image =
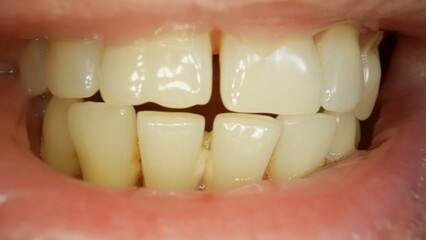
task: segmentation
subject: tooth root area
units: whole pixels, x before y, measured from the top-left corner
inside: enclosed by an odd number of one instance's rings
[[[49,48],[46,60],[46,79],[47,85],[51,93],[56,96],[62,98],[85,98],[94,95],[99,89],[99,76],[100,66],[104,51],[104,44],[95,40],[88,40],[85,39],[81,40],[51,40],[48,47]]]
[[[323,82],[319,59],[311,36],[297,36],[281,40],[273,44],[244,39],[225,34],[223,38],[220,55],[221,83],[221,94],[222,100],[227,109],[232,111],[252,113],[297,114],[316,113],[320,107]]]
[[[72,140],[75,146],[77,154],[80,160],[83,179],[89,182],[104,186],[117,187],[124,187],[135,186],[138,182],[141,171],[140,166],[139,150],[137,145],[136,114],[133,106],[112,106],[105,103],[83,102],[85,103],[76,103],[71,106],[69,110],[69,128]]]
[[[141,154],[145,187],[153,189],[172,190],[195,190],[199,184],[204,170],[205,153],[202,148],[205,121],[203,116],[189,113],[172,113],[162,112],[144,111],[137,114],[138,133],[140,150]]]
[[[324,113],[334,117],[337,125],[335,134],[332,143],[330,150],[327,157],[327,162],[331,162],[339,160],[346,156],[350,155],[352,153],[356,150],[356,146],[359,142],[361,137],[358,129],[358,124],[357,120],[352,112],[341,113],[326,111]]]
[[[359,44],[359,34],[356,26],[346,25],[337,25],[325,31],[320,37],[317,45],[324,77],[325,83],[323,91],[322,106],[326,110],[338,112],[345,112],[352,111],[357,105],[363,95],[363,73],[361,59],[361,54]]]
[[[46,164],[59,172],[69,176],[76,177],[80,175],[80,165],[75,150],[73,142],[72,142],[68,128],[68,110],[71,105],[83,101],[80,99],[61,99],[53,96],[49,102],[44,117],[42,132],[41,157]]]
[[[19,78],[21,83],[27,90],[31,96],[41,95],[47,92],[47,87],[45,79],[45,73],[44,73],[46,57],[48,45],[48,41],[44,38],[40,38],[31,41],[25,48],[21,54],[19,61],[20,70],[20,74]]]
[[[138,105],[148,102],[153,102],[169,108],[183,108],[201,104],[206,104],[210,99],[212,88],[212,61],[210,37],[208,33],[190,33],[183,31],[174,31],[168,34],[157,35],[150,38],[142,39],[126,45],[108,45],[102,67],[101,95],[106,103],[115,104]]]
[[[363,67],[364,85],[364,93],[362,98],[360,102],[353,112],[358,119],[363,120],[368,119],[372,112],[378,95],[380,83],[381,75],[381,69],[379,53],[378,48],[383,36],[383,32],[376,32],[373,36],[367,43],[361,54],[362,58]]]
[[[260,181],[263,176],[279,136],[280,130],[280,123],[271,117],[257,115],[230,113],[218,114],[214,121],[212,134],[211,151],[207,165],[205,180],[206,188],[211,189],[234,187],[249,183]]]
[[[269,167],[267,173],[269,177],[275,180],[285,180],[303,177],[324,165],[326,157],[331,148],[337,125],[334,117],[326,114],[318,113],[317,114],[296,116],[278,116],[277,119],[281,122],[282,126],[281,135],[276,147]]]

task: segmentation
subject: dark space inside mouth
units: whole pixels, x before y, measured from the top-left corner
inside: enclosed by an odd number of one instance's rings
[[[211,131],[215,116],[220,113],[230,112],[223,104],[220,97],[220,90],[219,86],[220,78],[219,55],[213,55],[213,85],[211,98],[207,105],[198,105],[193,107],[180,109],[175,109],[164,107],[154,103],[147,103],[139,106],[135,106],[136,111],[145,111],[150,110],[154,111],[177,112],[189,112],[199,114],[205,117],[206,121],[206,131]],[[51,97],[50,93],[40,96],[34,97],[29,101],[26,121],[28,136],[30,141],[31,151],[40,158],[40,144],[42,123],[45,109]],[[386,84],[386,79],[392,55],[397,45],[397,40],[396,33],[387,32],[379,48],[382,71],[382,78],[381,85]],[[375,124],[380,117],[381,109],[380,104],[377,104],[371,116],[366,120],[360,122],[361,130],[361,139],[358,150],[367,150],[372,148],[371,145],[375,131]],[[87,101],[101,102],[103,101],[99,92],[93,96],[84,100]],[[262,114],[274,117],[277,115],[271,114]]]

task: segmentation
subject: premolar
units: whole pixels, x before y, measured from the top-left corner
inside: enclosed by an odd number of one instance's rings
[[[100,65],[104,51],[104,44],[100,41],[85,39],[87,40],[53,40],[49,42],[48,53],[46,61],[46,79],[47,85],[51,93],[56,96],[62,98],[85,98],[94,95],[99,89],[99,77]]]
[[[22,85],[27,89],[28,93],[32,96],[37,96],[47,92],[48,90],[47,85],[45,79],[45,64],[48,46],[48,40],[44,38],[41,38],[30,41],[21,54],[19,62],[20,70],[20,80]]]
[[[53,96],[49,102],[44,117],[42,132],[41,157],[46,164],[57,171],[69,176],[76,177],[81,174],[80,165],[68,128],[68,110],[71,105],[83,101],[80,99],[61,99]]]

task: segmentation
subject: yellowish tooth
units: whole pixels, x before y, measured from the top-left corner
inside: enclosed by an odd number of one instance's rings
[[[207,164],[205,182],[207,189],[213,189],[234,187],[249,183],[261,181],[275,146],[279,137],[281,127],[279,121],[267,116],[231,113],[224,113],[216,116],[213,127],[211,145],[211,153]]]
[[[383,36],[383,32],[377,32],[369,41],[362,52],[361,56],[362,56],[364,79],[364,93],[363,97],[357,107],[355,108],[354,113],[357,118],[361,120],[365,120],[370,116],[375,104],[379,90],[381,75],[381,70],[379,54],[378,47],[381,41]]]
[[[79,162],[76,153],[73,142],[72,142],[68,128],[68,110],[71,105],[82,101],[81,99],[61,99],[53,96],[48,105],[44,116],[42,132],[41,157],[46,164],[56,170],[66,175],[75,177],[80,175],[81,171]]]
[[[47,87],[45,79],[45,64],[48,45],[48,40],[44,38],[40,38],[31,41],[24,49],[19,60],[20,72],[20,76],[19,76],[21,84],[26,88],[30,95],[35,96],[40,95],[47,92]]]
[[[222,40],[220,59],[221,65],[221,97],[226,108],[232,111],[252,113],[299,114],[316,113],[320,107],[321,102],[323,82],[319,59],[316,49],[310,36],[294,36],[272,44],[253,40],[249,40],[225,34]]]
[[[135,186],[138,182],[141,171],[139,153],[137,142],[136,119],[136,114],[133,106],[113,106],[103,103],[86,102],[84,103],[76,103],[71,106],[69,110],[69,130],[79,158],[81,166],[83,178],[86,181],[100,185],[115,187],[126,187]]]
[[[317,114],[296,116],[278,116],[277,118],[282,124],[281,135],[276,147],[269,167],[267,172],[269,177],[275,180],[286,180],[303,177],[324,165],[326,157],[330,149],[336,129],[336,122],[334,117],[326,114],[318,113]]]
[[[176,108],[184,108],[199,104],[206,104],[210,99],[212,88],[212,62],[210,38],[208,33],[196,33],[189,29],[182,29],[159,34],[148,38],[139,40],[127,45],[111,45],[107,47],[102,69],[101,94],[105,102],[112,104],[138,105],[148,102],[154,102],[165,107]]]
[[[178,113],[162,112],[144,111],[137,114],[138,133],[140,150],[141,154],[145,187],[153,189],[172,190],[195,190],[200,182],[202,176],[199,168],[203,168],[203,164],[199,162],[202,150],[205,120],[203,116],[189,113]]]
[[[362,69],[361,54],[359,46],[359,34],[356,27],[349,25],[337,25],[329,29],[321,35],[317,47],[319,54],[323,71],[325,83],[323,93],[322,105],[326,110],[338,112],[345,112],[352,111],[358,104],[363,94],[363,74]]]
[[[94,95],[99,89],[99,74],[100,66],[104,51],[104,45],[100,41],[86,39],[84,40],[54,40],[50,41],[46,64],[46,79],[48,88],[53,95],[63,98],[85,98]]]
[[[339,113],[335,112],[325,111],[324,113],[328,114],[335,117],[335,120],[337,124],[336,132],[329,152],[327,158],[327,162],[331,162],[339,160],[344,157],[349,155],[355,151],[357,142],[358,142],[357,138],[357,120],[352,112],[343,113]]]

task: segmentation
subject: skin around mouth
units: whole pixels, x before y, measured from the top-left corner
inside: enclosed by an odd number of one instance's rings
[[[340,163],[314,174],[308,179],[290,182],[262,182],[235,189],[197,193],[175,193],[134,189],[113,190],[95,187],[60,175],[49,170],[31,154],[26,136],[25,121],[25,109],[29,99],[13,77],[2,76],[0,80],[0,133],[0,155],[0,236],[5,239],[52,238],[110,239],[153,238],[216,238],[339,239],[419,239],[425,236],[425,192],[424,188],[426,148],[425,126],[426,114],[425,80],[426,46],[421,37],[415,38],[415,31],[405,35],[400,32],[397,37],[397,45],[383,83],[377,110],[377,121],[373,124],[371,148],[356,153]],[[411,23],[424,27],[422,19]]]

